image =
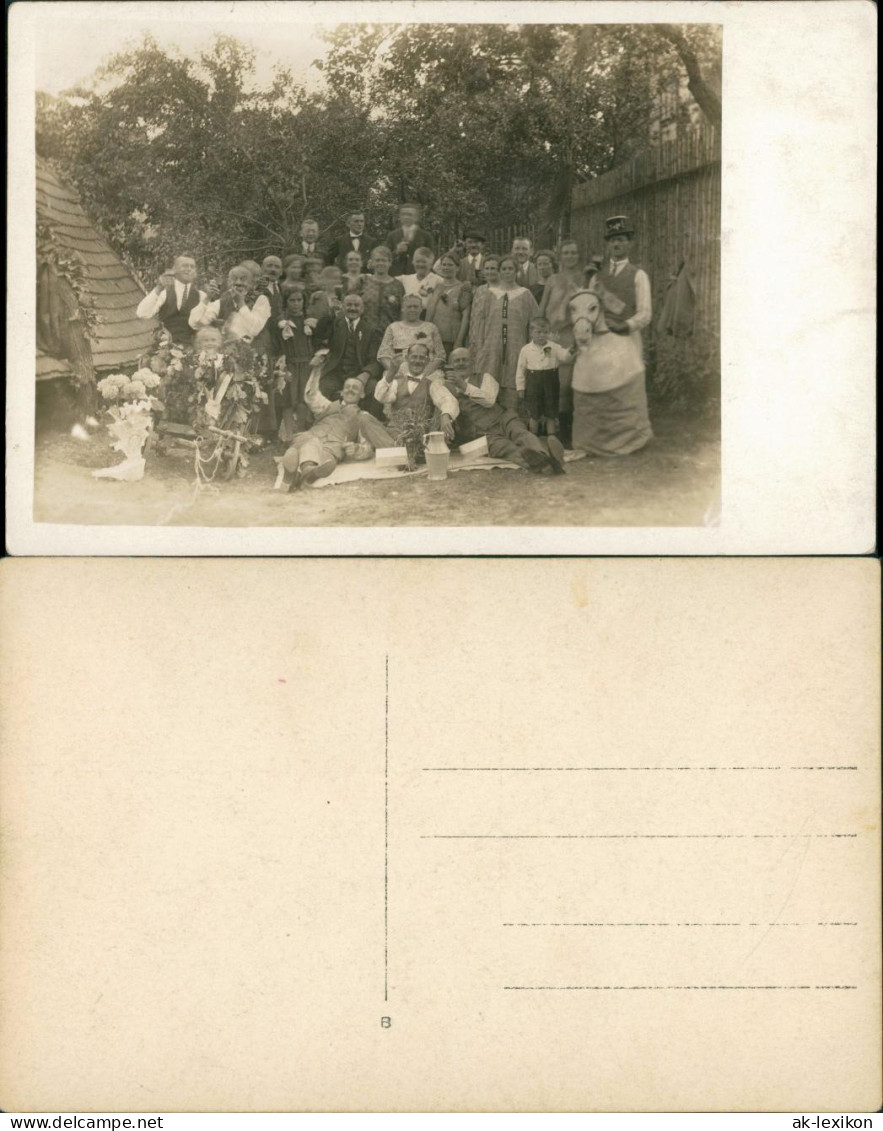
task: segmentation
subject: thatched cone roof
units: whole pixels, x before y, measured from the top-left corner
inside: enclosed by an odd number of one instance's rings
[[[137,319],[135,310],[145,292],[138,280],[89,221],[75,192],[63,185],[49,163],[38,157],[36,165],[37,218],[52,227],[60,248],[77,255],[83,264],[87,287],[99,320],[91,346],[92,365],[96,371],[109,371],[134,363],[150,344],[156,325],[156,321]],[[38,378],[41,370],[40,353],[44,358],[42,367],[46,376],[59,375],[46,369],[46,352],[38,350]]]

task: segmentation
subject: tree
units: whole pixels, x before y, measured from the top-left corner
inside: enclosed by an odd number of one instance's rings
[[[163,50],[147,36],[135,49],[115,56],[86,84],[55,99],[40,95],[37,108],[37,152],[55,161],[78,189],[90,214],[133,265],[151,278],[178,253],[189,250],[201,257],[206,272],[216,273],[243,259],[283,252],[294,242],[302,218],[314,210],[331,223],[361,200],[364,187],[381,177],[375,136],[381,126],[343,94],[330,98],[307,93],[286,69],[279,69],[267,91],[250,91],[246,88],[253,71],[253,55],[233,38],[218,37],[210,51],[193,60]]]

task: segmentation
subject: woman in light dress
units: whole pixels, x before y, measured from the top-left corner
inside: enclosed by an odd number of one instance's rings
[[[530,320],[538,315],[539,309],[536,301],[530,290],[515,283],[517,265],[511,257],[505,257],[498,261],[489,256],[485,263],[486,286],[477,290],[473,307],[471,339],[473,373],[491,373],[499,385],[498,403],[504,408],[517,410],[516,372],[519,352],[529,339]],[[498,271],[496,282],[491,280]]]

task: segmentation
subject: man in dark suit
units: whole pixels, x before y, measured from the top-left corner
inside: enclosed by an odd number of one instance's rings
[[[458,277],[461,281],[468,282],[476,286],[481,285],[484,281],[483,273],[485,236],[473,229],[469,229],[464,235],[465,253],[461,256],[460,267],[458,271]]]
[[[365,216],[363,212],[358,211],[350,214],[347,218],[348,231],[346,236],[340,237],[334,240],[329,247],[325,257],[326,266],[338,266],[342,271],[346,271],[346,256],[351,251],[358,251],[362,257],[363,269],[367,263],[371,251],[381,241],[365,233]]]
[[[432,234],[419,226],[421,212],[419,204],[405,203],[399,207],[399,226],[388,233],[385,242],[393,257],[390,274],[396,276],[412,273],[412,258],[416,248],[427,247],[434,251],[435,247]]]
[[[293,252],[306,257],[313,257],[324,258],[324,252],[319,241],[319,224],[315,219],[307,217],[302,221],[300,239],[296,242]]]
[[[314,332],[314,342],[321,348],[328,347],[328,353],[323,362],[319,388],[322,394],[332,402],[339,398],[345,379],[356,376],[365,386],[364,407],[379,419],[383,419],[381,405],[374,399],[374,391],[383,369],[377,359],[377,352],[382,341],[382,335],[375,325],[363,316],[364,305],[360,295],[348,294],[343,301],[343,311],[333,315],[325,315],[318,323]]]
[[[531,262],[532,250],[532,242],[528,237],[519,235],[513,238],[511,256],[516,262],[516,283],[528,289],[537,283],[539,278],[535,265]]]

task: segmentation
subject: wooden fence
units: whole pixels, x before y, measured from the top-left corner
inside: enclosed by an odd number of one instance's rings
[[[648,150],[598,178],[577,187],[572,196],[571,235],[578,240],[585,257],[603,253],[606,216],[627,214],[636,232],[630,259],[647,271],[652,285],[654,319],[646,337],[651,391],[669,401],[691,405],[714,396],[719,383],[721,180],[720,144],[718,132],[707,126],[688,135]],[[695,331],[690,339],[674,339],[656,333],[655,327],[670,277],[685,260],[696,291]]]

